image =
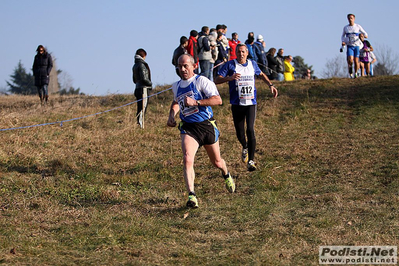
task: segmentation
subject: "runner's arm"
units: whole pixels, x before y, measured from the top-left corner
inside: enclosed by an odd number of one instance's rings
[[[167,123],[167,126],[171,127],[175,127],[177,124],[175,119],[175,115],[179,112],[180,109],[178,103],[175,101],[173,101],[170,108],[170,111]]]
[[[206,99],[202,99],[198,101],[194,99],[189,97],[186,97],[185,102],[186,106],[198,106],[198,102],[200,103],[200,106],[213,106],[220,105],[222,104],[222,100],[220,96],[218,95],[214,95],[216,96],[211,96],[211,97]]]
[[[230,81],[234,80],[238,80],[239,79],[241,75],[239,73],[235,73],[231,76],[227,76],[225,77],[218,75],[220,76],[217,76],[214,82],[216,84],[220,84]]]
[[[263,81],[268,85],[275,99],[278,95],[278,91],[274,86],[270,80],[268,78],[262,71],[259,76],[260,76]]]

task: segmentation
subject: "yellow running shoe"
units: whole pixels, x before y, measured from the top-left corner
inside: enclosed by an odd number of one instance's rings
[[[248,171],[255,171],[257,168],[255,162],[252,160],[250,160],[247,165]]]
[[[189,195],[189,196],[186,206],[192,208],[197,208],[199,207],[198,202],[198,201],[195,195]]]
[[[248,149],[246,148],[247,149],[243,149],[242,152],[242,162],[246,164],[248,161]]]
[[[230,193],[234,193],[235,191],[235,183],[231,175],[230,174],[229,172],[229,177],[225,179],[225,184],[227,189]]]

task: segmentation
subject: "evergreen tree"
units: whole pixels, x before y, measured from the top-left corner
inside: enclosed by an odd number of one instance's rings
[[[301,79],[303,74],[306,73],[307,69],[311,69],[311,73],[312,77],[314,72],[312,69],[313,66],[308,66],[308,65],[304,63],[304,59],[300,56],[296,56],[294,57],[293,58],[293,65],[295,69],[294,75],[295,77],[295,79]]]
[[[30,95],[35,94],[37,93],[37,89],[34,84],[34,77],[31,73],[27,73],[21,62],[20,60],[12,75],[10,75],[11,81],[11,82],[7,81],[7,86],[8,84],[9,89],[8,91],[15,94],[21,94]]]

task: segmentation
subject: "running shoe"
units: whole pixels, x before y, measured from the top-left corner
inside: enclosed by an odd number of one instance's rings
[[[253,160],[249,160],[247,165],[248,171],[255,171],[257,168],[255,162]]]
[[[199,207],[198,202],[198,201],[195,195],[189,195],[189,196],[186,206],[192,208],[197,208]]]
[[[225,184],[227,189],[230,193],[234,193],[235,191],[235,183],[231,175],[230,174],[229,172],[229,177],[225,179]]]
[[[248,149],[246,148],[247,149],[243,149],[242,152],[242,161],[243,163],[247,163],[248,161]]]

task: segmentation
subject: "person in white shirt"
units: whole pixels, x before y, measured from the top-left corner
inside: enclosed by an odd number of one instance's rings
[[[347,17],[349,24],[344,27],[343,30],[342,37],[341,35],[342,46],[347,46],[347,56],[348,68],[350,77],[355,78],[357,77],[357,73],[359,68],[359,59],[360,49],[364,46],[359,38],[359,33],[363,33],[365,38],[369,37],[367,33],[359,24],[355,24],[355,14],[348,14]],[[353,62],[354,64],[354,73],[353,70]]]

